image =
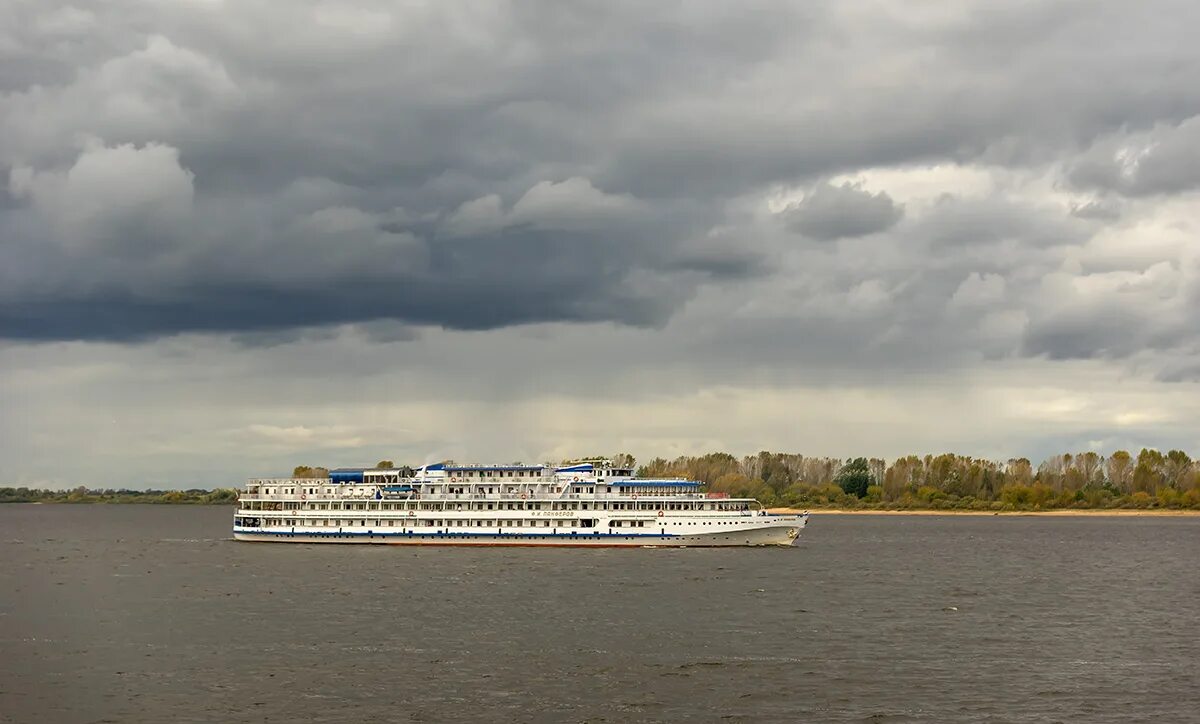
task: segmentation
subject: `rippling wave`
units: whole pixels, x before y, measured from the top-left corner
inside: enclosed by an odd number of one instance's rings
[[[11,506],[0,507],[0,555],[0,717],[20,721],[671,721],[957,722],[962,721],[1193,721],[1200,710],[1200,639],[1191,633],[1200,608],[1200,518],[814,517],[800,547],[791,550],[715,549],[600,550],[408,548],[236,543],[228,540],[229,510],[154,506]]]

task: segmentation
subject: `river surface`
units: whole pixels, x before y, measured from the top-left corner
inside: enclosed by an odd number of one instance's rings
[[[480,722],[795,721],[839,722],[1200,721],[1200,518],[1062,518],[814,515],[800,545],[791,549],[574,549],[402,547],[239,543],[228,540],[233,509],[220,507],[65,505],[0,505],[0,720],[13,722],[362,721]]]

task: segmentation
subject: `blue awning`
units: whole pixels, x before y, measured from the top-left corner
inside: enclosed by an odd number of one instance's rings
[[[330,471],[330,478],[332,483],[362,483],[364,480],[364,469],[339,469]]]
[[[594,470],[594,467],[592,463],[583,464],[566,467],[557,468],[557,472],[590,472]]]

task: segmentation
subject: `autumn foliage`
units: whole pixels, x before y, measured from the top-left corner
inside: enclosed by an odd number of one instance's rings
[[[1025,457],[1001,462],[953,454],[902,457],[891,462],[876,458],[842,459],[766,452],[739,458],[723,453],[666,460],[658,457],[639,468],[639,474],[654,476],[677,475],[708,482],[710,490],[737,496],[751,496],[771,505],[941,509],[1028,510],[1060,508],[1200,508],[1200,466],[1182,451],[1161,452],[1145,448],[1135,457],[1122,450],[1105,457],[1095,452],[1056,455],[1035,466]]]

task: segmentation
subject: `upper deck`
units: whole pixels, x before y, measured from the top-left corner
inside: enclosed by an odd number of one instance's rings
[[[680,478],[636,478],[630,468],[588,462],[561,466],[539,465],[462,465],[444,464],[428,465],[416,470],[402,469],[343,468],[330,471],[330,478],[267,478],[250,480],[241,496],[242,500],[340,500],[349,499],[402,500],[514,500],[691,499],[726,499],[727,495],[703,492],[703,483]]]
[[[604,483],[615,480],[634,479],[634,471],[629,468],[624,468],[605,463],[586,462],[571,465],[555,466],[545,464],[527,465],[522,464],[500,465],[460,465],[448,463],[438,463],[416,468],[383,469],[375,468],[341,468],[330,471],[330,482],[346,484],[396,484],[402,482],[412,482],[420,484],[445,482],[458,484],[467,483],[486,483],[575,482],[587,480],[597,483]]]

